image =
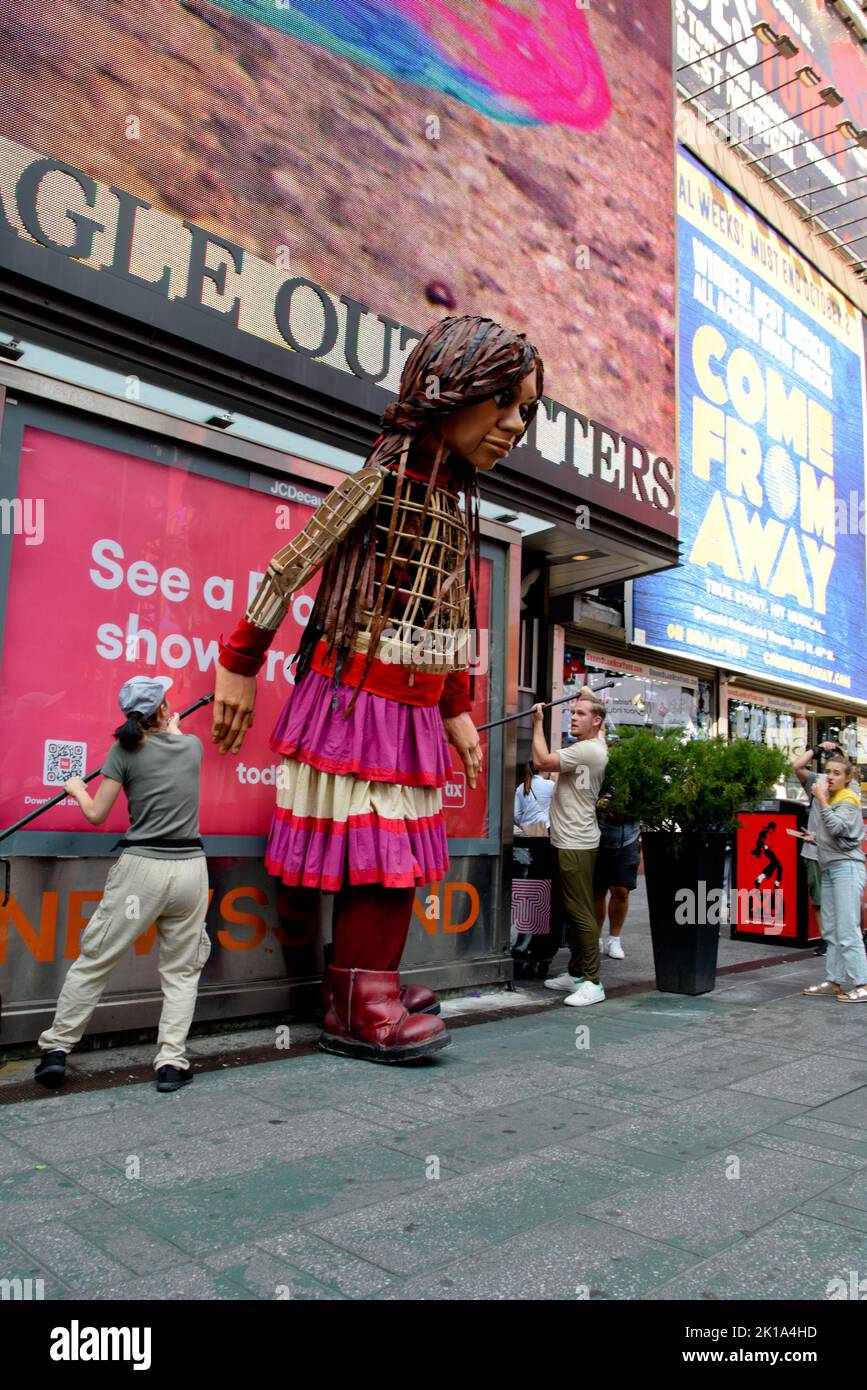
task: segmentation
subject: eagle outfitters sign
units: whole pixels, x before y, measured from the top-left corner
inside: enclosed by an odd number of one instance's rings
[[[8,139],[0,138],[0,267],[217,352],[229,358],[379,415],[397,390],[403,362],[421,333],[344,295],[337,296],[308,278],[292,274],[287,253],[273,264],[195,223],[170,217],[124,189],[108,187],[62,161],[41,156]],[[614,511],[667,536],[677,536],[675,464],[609,426],[548,398],[520,447],[518,471],[540,483],[579,497],[583,503]]]
[[[214,232],[163,213],[124,189],[107,187],[63,161],[41,156],[10,140],[0,138],[0,265],[231,357],[381,415],[387,392],[396,393],[404,361],[422,332],[369,310],[348,295],[335,295],[278,261],[273,265]],[[677,535],[674,464],[610,427],[548,399],[521,445],[521,472],[581,498],[582,502],[614,510],[667,535]]]

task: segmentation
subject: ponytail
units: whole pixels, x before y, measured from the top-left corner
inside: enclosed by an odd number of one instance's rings
[[[143,744],[145,733],[154,727],[158,721],[158,711],[146,717],[134,710],[126,719],[124,723],[114,731],[114,736],[126,752],[136,751]]]
[[[526,763],[523,785],[524,796],[531,795],[532,787],[532,782],[535,771],[532,761]]]

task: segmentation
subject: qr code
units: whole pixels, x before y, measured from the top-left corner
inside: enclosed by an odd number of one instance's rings
[[[83,777],[85,773],[87,750],[87,743],[52,740],[46,740],[44,746],[43,784],[52,787],[62,787],[65,782],[74,777]]]

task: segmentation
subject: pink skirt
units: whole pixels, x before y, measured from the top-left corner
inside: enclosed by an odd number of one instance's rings
[[[363,690],[348,721],[341,717],[354,693],[354,687],[337,686],[338,708],[332,710],[333,684],[328,678],[310,670],[291,693],[271,737],[271,748],[284,756],[277,778],[277,801],[266,848],[266,868],[286,884],[336,891],[344,884],[380,884],[390,888],[406,888],[444,880],[449,866],[441,790],[452,766],[438,706],[410,706]]]

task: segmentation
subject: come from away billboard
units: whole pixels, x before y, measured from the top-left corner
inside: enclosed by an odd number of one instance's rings
[[[678,155],[680,502],[683,563],[678,569],[634,581],[632,641],[839,697],[867,700],[865,648],[865,532],[864,341],[859,312],[792,247],[689,155]]]

